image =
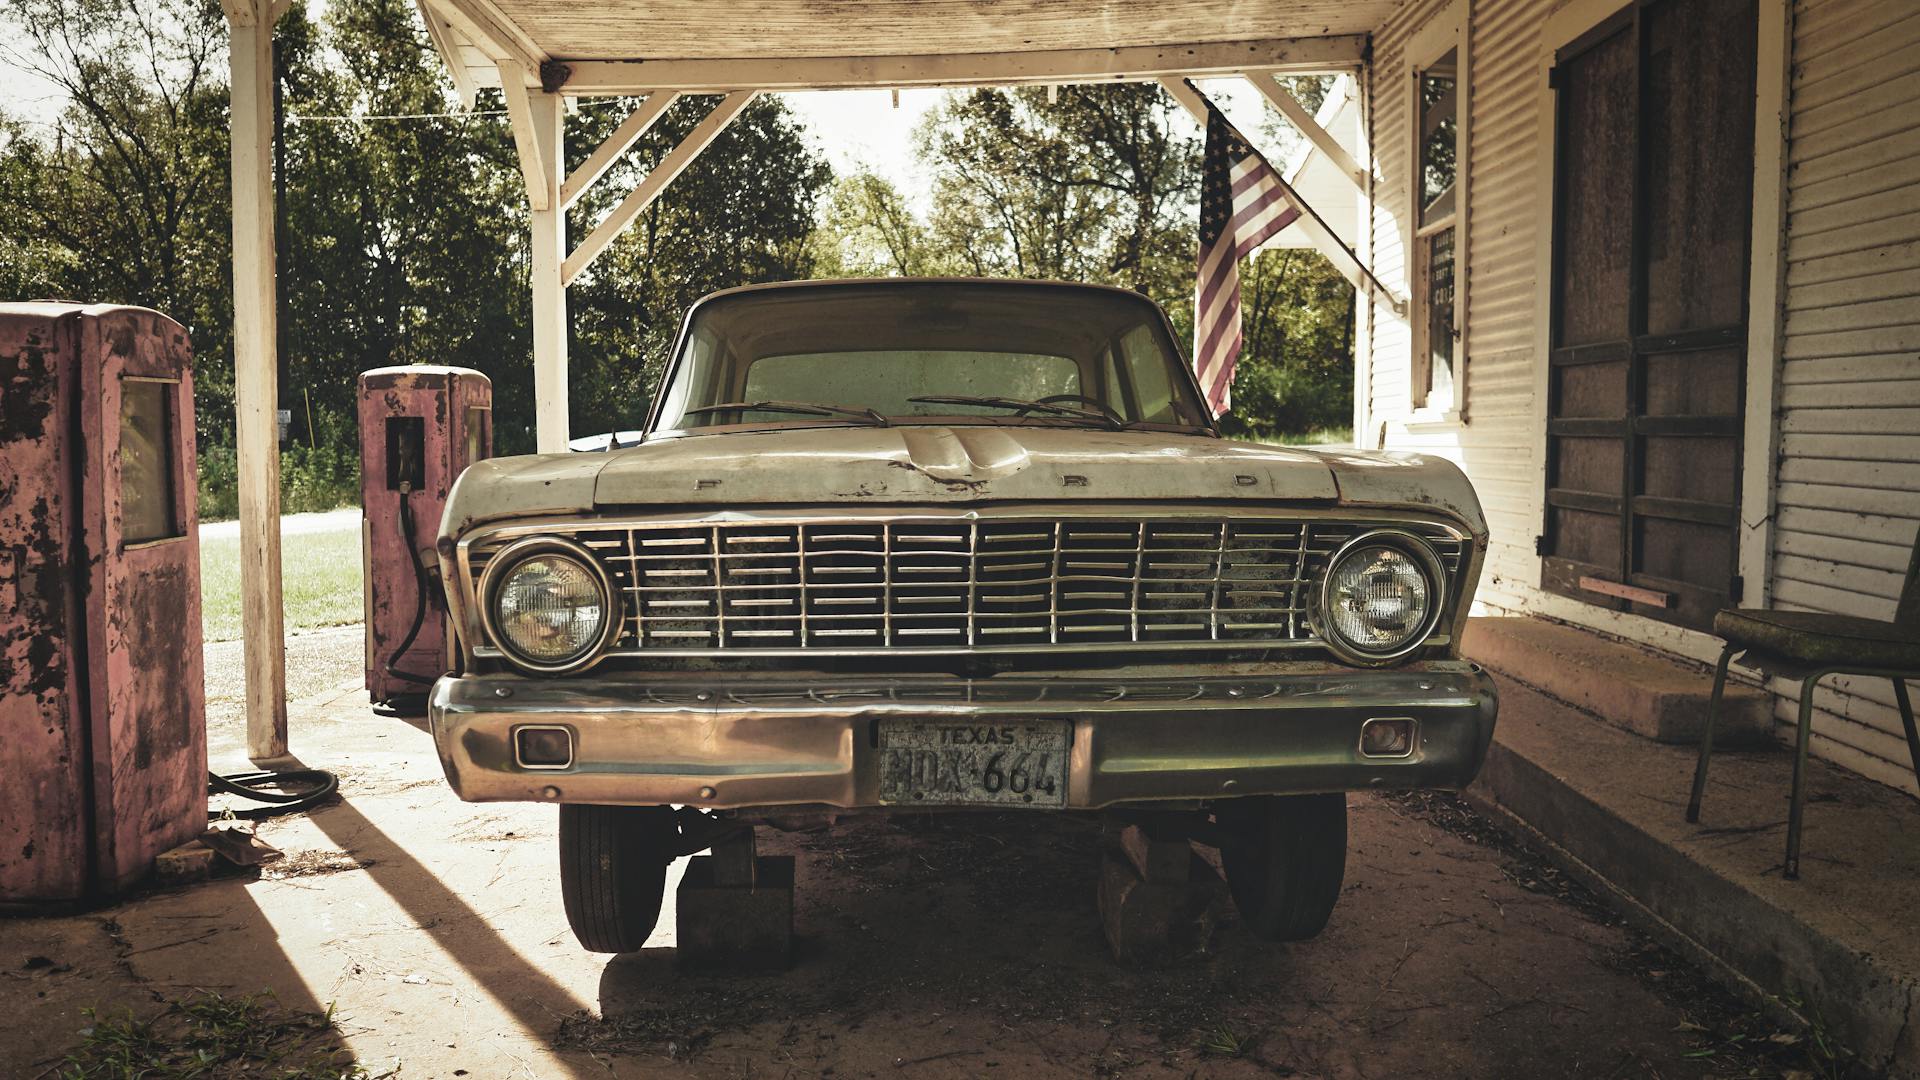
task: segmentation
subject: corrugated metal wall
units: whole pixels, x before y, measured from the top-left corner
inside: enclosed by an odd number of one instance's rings
[[[1798,0],[1793,9],[1785,327],[1780,377],[1780,451],[1770,587],[1776,605],[1889,618],[1920,520],[1920,7],[1911,0]],[[1387,309],[1376,308],[1370,337],[1369,424],[1355,436],[1366,446],[1383,427],[1387,447],[1428,450],[1459,461],[1473,478],[1487,511],[1493,542],[1479,597],[1490,611],[1549,613],[1700,656],[1711,640],[1605,613],[1540,593],[1533,539],[1540,528],[1543,439],[1538,410],[1537,244],[1548,213],[1541,177],[1539,28],[1564,0],[1461,0],[1468,3],[1470,55],[1468,180],[1471,202],[1465,260],[1464,425],[1408,425],[1408,328]],[[1413,0],[1376,32],[1367,112],[1376,193],[1370,236],[1375,272],[1395,289],[1406,292],[1409,145],[1404,44],[1442,6],[1434,0]],[[1888,783],[1914,788],[1890,688],[1883,680],[1836,680],[1837,690],[1821,694],[1815,745],[1820,754]],[[1778,713],[1791,724],[1794,704],[1782,698]]]
[[[1492,543],[1479,597],[1495,610],[1523,607],[1539,577],[1532,539],[1539,530],[1539,491],[1543,436],[1535,430],[1534,394],[1536,218],[1544,212],[1536,196],[1538,124],[1534,29],[1553,4],[1543,0],[1460,0],[1467,5],[1470,56],[1468,178],[1470,205],[1465,242],[1465,367],[1462,397],[1465,424],[1409,424],[1409,326],[1385,308],[1375,309],[1368,431],[1355,434],[1365,445],[1384,424],[1387,447],[1429,451],[1458,461],[1475,482],[1489,521]],[[1375,189],[1372,241],[1375,273],[1403,295],[1410,291],[1405,253],[1412,210],[1407,192],[1411,161],[1405,45],[1409,37],[1445,6],[1437,0],[1415,0],[1376,33],[1370,98]]]
[[[1788,178],[1787,288],[1780,393],[1780,447],[1772,586],[1776,605],[1890,619],[1920,523],[1920,6],[1909,0],[1803,0],[1794,9]],[[1823,695],[1815,729],[1818,745],[1835,760],[1894,783],[1913,786],[1891,688],[1884,680],[1841,680],[1842,691]],[[1782,699],[1778,714],[1790,723],[1794,706]]]

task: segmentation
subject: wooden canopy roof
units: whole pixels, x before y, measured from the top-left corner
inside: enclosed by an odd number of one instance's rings
[[[1362,60],[1366,34],[1397,6],[1398,0],[772,0],[732,5],[703,0],[620,0],[576,4],[565,0],[418,0],[436,43],[462,89],[500,84],[503,69],[530,86],[577,95],[673,90],[795,89],[1031,82],[1070,82],[1236,73],[1249,70],[1333,71],[1351,68]]]

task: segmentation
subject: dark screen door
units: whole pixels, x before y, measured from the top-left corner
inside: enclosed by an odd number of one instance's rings
[[[1554,247],[1543,588],[1588,602],[1696,627],[1709,627],[1714,612],[1738,600],[1737,545],[1745,355],[1757,20],[1755,0],[1653,0],[1624,12],[1559,52],[1553,74],[1556,102]]]

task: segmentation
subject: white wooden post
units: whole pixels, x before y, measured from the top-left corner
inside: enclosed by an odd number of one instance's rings
[[[280,521],[274,239],[274,195],[272,183],[272,4],[265,0],[227,0],[230,29],[231,144],[236,426],[241,557],[240,564],[248,755],[257,764],[288,755]]]
[[[562,267],[567,254],[566,213],[560,195],[565,170],[563,102],[560,95],[531,90],[526,92],[526,127],[537,150],[538,176],[529,175],[531,215],[531,273],[536,431],[536,450],[541,453],[566,452],[570,435],[568,388],[568,324]],[[537,180],[540,190],[537,196],[532,186]]]

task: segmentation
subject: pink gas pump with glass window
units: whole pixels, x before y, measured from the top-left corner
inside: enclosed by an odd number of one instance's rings
[[[0,304],[0,779],[0,904],[70,901],[113,894],[146,875],[158,854],[200,836],[207,823],[207,770],[191,352],[187,330],[162,314],[141,308],[40,302]]]
[[[454,367],[412,365],[372,369],[360,375],[358,413],[361,446],[366,647],[366,683],[370,700],[399,712],[420,713],[433,680],[452,667],[452,641],[434,547],[446,498],[454,480],[468,465],[491,455],[491,383],[480,371]]]

